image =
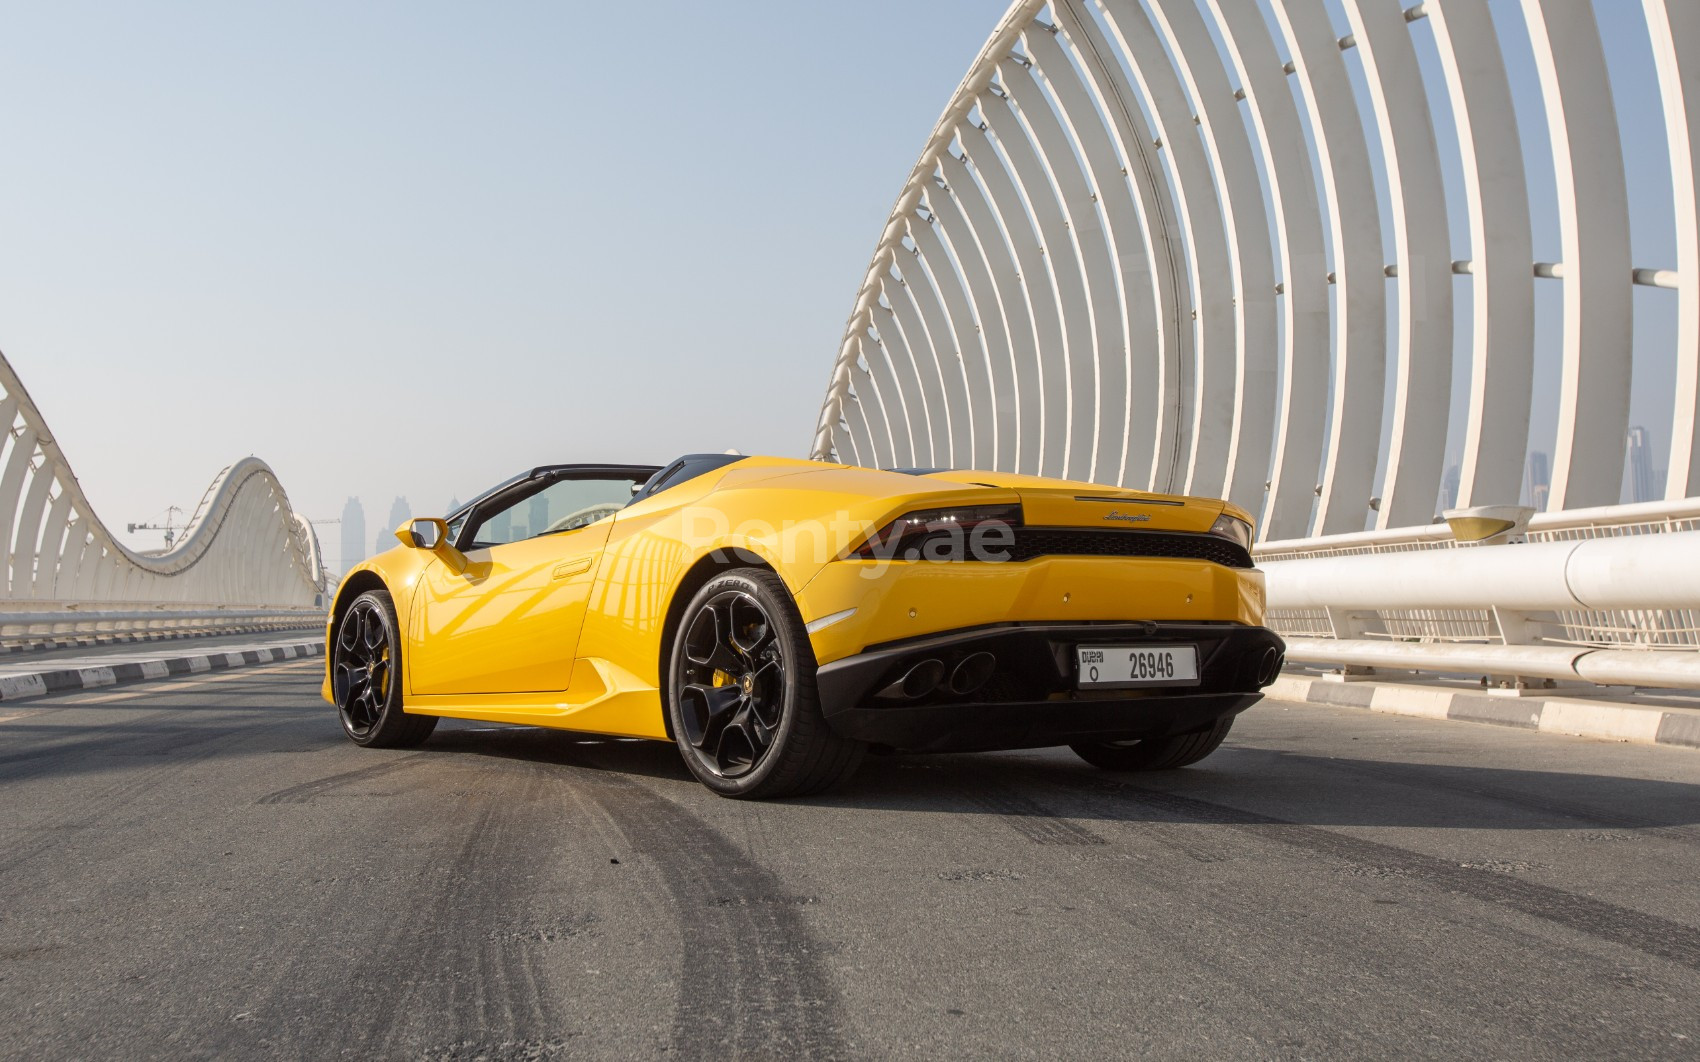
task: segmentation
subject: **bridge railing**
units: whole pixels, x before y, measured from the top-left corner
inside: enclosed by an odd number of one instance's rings
[[[325,622],[325,612],[317,608],[245,608],[228,606],[109,602],[55,605],[0,601],[0,651],[56,646],[199,635],[321,630]]]
[[[0,355],[0,647],[121,639],[135,636],[306,628],[322,623],[326,578],[312,525],[295,513],[272,468],[254,457],[240,459],[215,476],[174,547],[162,552],[137,552],[120,543],[95,512],[44,417],[5,358]]]
[[[1447,524],[1265,544],[1255,554],[1268,576],[1269,623],[1289,639],[1291,659],[1356,668],[1482,673],[1508,685],[1576,680],[1612,684],[1700,689],[1700,526],[1700,498],[1541,514],[1532,519],[1523,540],[1497,546],[1455,541]]]

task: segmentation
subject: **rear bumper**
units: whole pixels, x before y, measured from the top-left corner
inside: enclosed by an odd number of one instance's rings
[[[1185,733],[1252,706],[1278,672],[1285,643],[1266,628],[1229,623],[1079,623],[998,624],[888,643],[820,667],[817,681],[823,712],[830,726],[845,737],[917,751],[963,751],[1041,747],[1091,740],[1133,740]],[[1076,646],[1181,643],[1198,647],[1200,680],[1193,686],[1118,690],[1076,690]],[[947,676],[969,655],[984,652],[997,659],[990,681],[966,694],[952,694],[947,683],[915,699],[887,690],[920,661],[939,660]]]

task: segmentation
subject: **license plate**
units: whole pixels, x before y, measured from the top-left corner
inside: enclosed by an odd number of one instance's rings
[[[1196,647],[1188,645],[1145,645],[1141,646],[1077,646],[1078,688],[1121,688],[1143,686],[1168,686],[1195,685],[1199,682]]]

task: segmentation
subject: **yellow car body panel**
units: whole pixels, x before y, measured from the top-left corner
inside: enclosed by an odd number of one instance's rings
[[[604,520],[574,531],[534,538],[469,553],[467,569],[457,572],[441,562],[425,567],[408,618],[408,647],[429,646],[431,651],[412,654],[407,665],[408,689],[418,696],[485,694],[499,695],[568,689],[572,658],[551,650],[563,639],[576,638],[611,521]]]
[[[1262,573],[1203,561],[1137,557],[1052,556],[998,563],[845,559],[867,536],[905,513],[950,507],[1020,504],[1028,527],[1136,527],[1143,530],[1203,533],[1225,512],[1250,523],[1248,515],[1218,500],[1159,495],[1094,484],[981,471],[911,474],[783,458],[749,457],[661,491],[581,529],[458,554],[402,544],[357,566],[343,579],[327,630],[328,649],[342,608],[364,588],[380,584],[393,596],[403,637],[404,707],[408,712],[555,727],[618,736],[667,739],[660,689],[667,619],[687,575],[708,558],[740,550],[772,569],[793,593],[805,624],[839,616],[809,635],[818,663],[824,665],[882,643],[987,624],[1130,620],[1263,624]],[[329,650],[324,695],[331,700]]]
[[[1261,626],[1264,611],[1262,573],[1191,560],[1144,559],[1112,567],[1099,558],[1056,556],[1020,562],[952,564],[924,561],[891,563],[882,574],[875,575],[875,561],[846,561],[821,572],[798,597],[804,616],[828,617],[853,608],[855,613],[810,635],[818,664],[824,665],[855,654],[872,645],[998,623],[1096,622],[1134,619],[1181,622],[1226,622]],[[1130,611],[1129,601],[1138,601],[1137,612]]]

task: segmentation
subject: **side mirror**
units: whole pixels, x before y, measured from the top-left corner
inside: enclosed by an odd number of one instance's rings
[[[439,546],[447,544],[448,534],[446,522],[438,518],[414,518],[396,529],[395,536],[402,544],[409,547],[436,551]]]

